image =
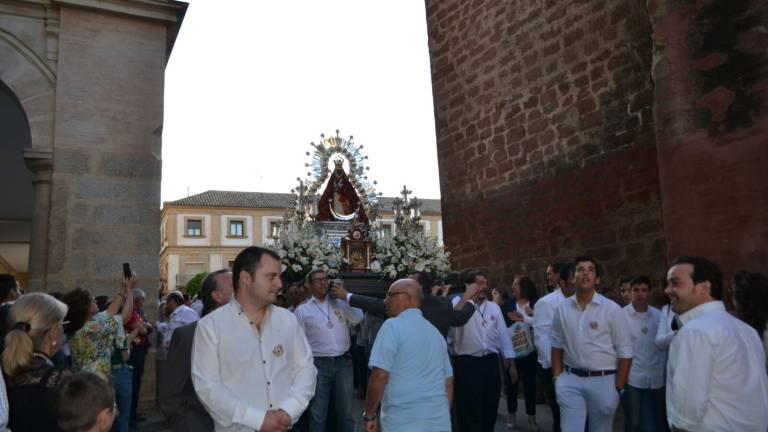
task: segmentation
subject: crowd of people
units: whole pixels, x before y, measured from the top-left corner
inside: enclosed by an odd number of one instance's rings
[[[553,263],[546,268],[545,287],[537,287],[531,275],[517,275],[509,287],[493,288],[485,272],[471,268],[437,281],[423,271],[392,283],[383,299],[350,292],[344,281],[317,269],[300,281],[283,281],[280,259],[272,250],[249,246],[238,255],[232,268],[211,272],[203,282],[197,300],[175,291],[164,296],[157,323],[144,315],[145,292],[135,288],[135,277],[123,278],[113,298],[95,298],[81,288],[62,294],[24,293],[11,275],[0,275],[0,323],[3,378],[0,382],[0,431],[126,431],[140,419],[136,406],[151,332],[157,334],[159,407],[173,431],[353,431],[357,420],[368,431],[494,431],[501,399],[506,398],[507,427],[540,430],[536,420],[537,400],[542,393],[552,411],[554,431],[612,431],[616,409],[622,405],[625,431],[768,431],[768,277],[740,270],[726,283],[716,264],[702,257],[680,256],[673,261],[662,284],[645,276],[617,277],[614,289],[601,289],[602,268],[594,258],[581,256],[568,263]],[[728,293],[736,310],[727,312],[722,298]],[[363,414],[354,412],[354,396],[362,398]],[[525,415],[517,416],[521,385]]]

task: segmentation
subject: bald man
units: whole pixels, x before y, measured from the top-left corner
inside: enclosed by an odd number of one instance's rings
[[[377,408],[381,402],[381,427],[385,431],[451,431],[450,406],[453,394],[453,374],[449,359],[445,340],[438,330],[424,318],[420,309],[423,296],[422,288],[412,279],[400,279],[390,286],[385,302],[388,314],[391,318],[384,322],[373,346],[368,366],[372,369],[369,381],[364,416],[366,432],[378,431]]]

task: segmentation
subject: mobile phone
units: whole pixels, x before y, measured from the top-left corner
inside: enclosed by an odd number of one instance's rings
[[[127,263],[123,263],[123,272],[124,278],[129,279],[132,277],[132,272],[130,266],[130,264],[126,262]]]

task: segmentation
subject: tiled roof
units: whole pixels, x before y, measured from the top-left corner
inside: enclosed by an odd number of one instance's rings
[[[200,207],[219,207],[242,208],[286,208],[291,206],[291,194],[286,193],[254,192],[222,191],[210,190],[205,192],[177,200],[166,202],[165,205]],[[422,208],[422,213],[441,213],[441,203],[439,199],[422,199],[423,203]],[[380,197],[383,211],[391,211],[394,197]]]

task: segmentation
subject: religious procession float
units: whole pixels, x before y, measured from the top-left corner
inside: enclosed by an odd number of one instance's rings
[[[283,276],[289,280],[300,280],[311,270],[318,268],[343,279],[347,288],[355,292],[378,294],[384,293],[390,281],[406,276],[415,271],[425,271],[436,277],[444,276],[449,270],[449,256],[435,239],[425,234],[420,223],[422,202],[416,197],[409,198],[411,192],[404,186],[400,196],[391,201],[394,215],[394,233],[385,232],[378,218],[382,210],[379,194],[375,189],[377,182],[369,180],[367,161],[362,145],[354,144],[353,137],[341,138],[338,129],[335,135],[330,137],[323,135],[318,143],[311,143],[313,150],[306,153],[310,160],[305,165],[309,170],[305,179],[297,178],[298,186],[292,190],[293,204],[284,215],[278,238],[271,246],[280,256],[284,269]]]

